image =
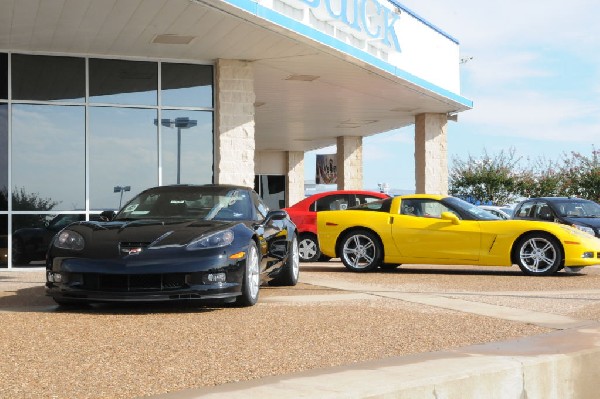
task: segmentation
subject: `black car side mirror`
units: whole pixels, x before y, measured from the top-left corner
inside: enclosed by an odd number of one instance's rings
[[[115,212],[111,210],[109,210],[101,212],[100,216],[100,220],[103,221],[110,221],[114,218],[116,214]]]
[[[271,220],[281,220],[285,219],[288,215],[286,211],[280,210],[272,210],[274,211],[269,211],[266,217],[265,222],[267,222]]]

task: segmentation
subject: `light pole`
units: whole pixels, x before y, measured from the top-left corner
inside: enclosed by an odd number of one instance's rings
[[[162,118],[160,123],[162,126],[169,127],[177,127],[177,184],[180,184],[181,155],[181,130],[197,126],[197,120],[190,119],[189,117],[178,117],[174,119]],[[158,126],[158,121],[156,118],[153,123]]]
[[[132,190],[130,186],[115,186],[114,189],[114,193],[116,193],[120,192],[120,200],[118,210],[122,209],[121,208],[122,201],[123,195],[124,192]]]

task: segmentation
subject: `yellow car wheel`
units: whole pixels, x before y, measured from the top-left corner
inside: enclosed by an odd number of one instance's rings
[[[372,232],[365,230],[355,230],[346,234],[342,240],[341,245],[341,259],[346,268],[354,272],[367,272],[376,269],[381,263],[383,252],[382,246],[378,237]]]
[[[518,265],[523,272],[528,275],[533,275],[542,276],[551,275],[557,272],[561,266],[562,258],[562,251],[560,246],[553,237],[542,233],[532,233],[523,237],[517,244],[515,249],[516,253],[516,260]]]

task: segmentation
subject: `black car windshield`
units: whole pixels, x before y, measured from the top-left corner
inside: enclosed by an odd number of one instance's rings
[[[469,219],[480,220],[505,220],[479,207],[468,202],[455,197],[448,197],[441,201],[449,207],[455,209],[462,215]]]
[[[252,218],[251,201],[248,191],[229,187],[224,188],[216,186],[196,187],[184,186],[174,187],[160,187],[142,192],[126,204],[113,220],[170,219],[237,220],[248,220]]]
[[[551,203],[559,215],[565,217],[591,217],[600,218],[600,205],[593,201],[573,199],[567,199],[563,200],[553,200]]]

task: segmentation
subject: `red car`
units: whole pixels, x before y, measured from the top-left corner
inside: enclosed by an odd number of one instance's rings
[[[318,211],[327,210],[337,210],[344,209],[380,199],[388,198],[389,195],[382,193],[373,191],[353,190],[338,190],[315,194],[304,199],[292,206],[284,209],[289,215],[292,221],[296,224],[299,234],[299,243],[300,261],[305,262],[313,262],[319,260],[328,260],[329,258],[322,256],[318,245],[317,236],[316,216]]]

